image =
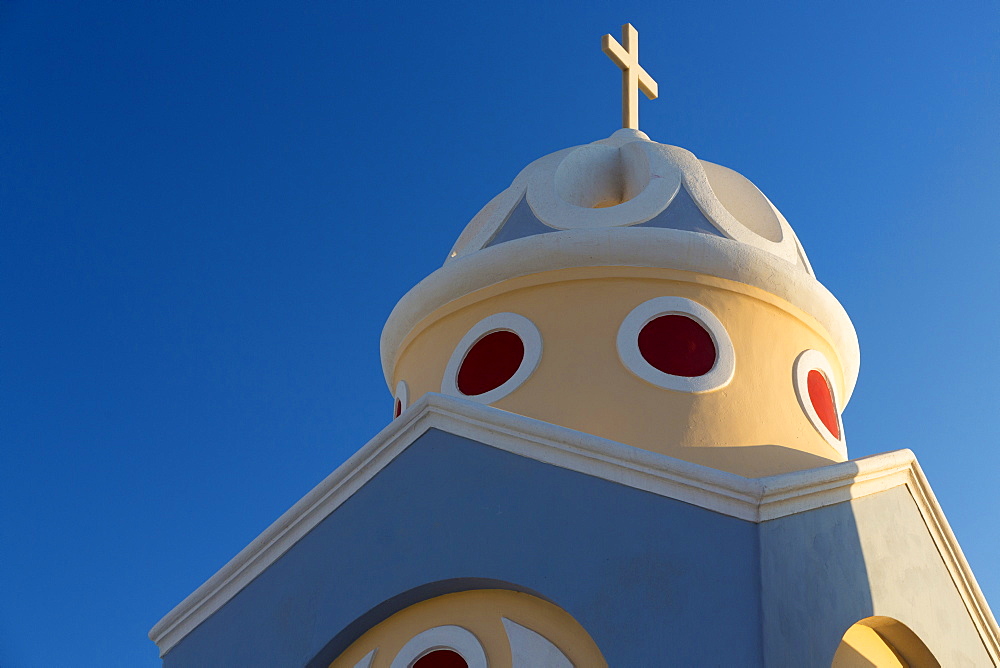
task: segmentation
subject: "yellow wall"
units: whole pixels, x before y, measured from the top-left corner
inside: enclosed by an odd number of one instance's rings
[[[856,624],[847,631],[835,655],[831,668],[909,668],[908,664],[899,655],[877,632],[866,626]]]
[[[428,391],[440,392],[444,369],[457,343],[476,322],[497,312],[513,312],[531,319],[542,333],[543,351],[539,366],[521,387],[494,403],[495,407],[705,465],[751,477],[804,469],[843,459],[818,433],[800,407],[793,386],[793,362],[804,349],[819,349],[833,364],[838,395],[844,396],[840,361],[824,330],[811,316],[762,290],[739,283],[688,272],[654,268],[600,267],[558,270],[519,278],[475,292],[436,310],[415,327],[401,344],[391,383],[404,379],[409,385],[411,403]],[[736,368],[733,380],[726,386],[700,395],[658,388],[632,374],[619,359],[616,346],[617,330],[630,311],[641,303],[660,296],[678,296],[694,300],[711,310],[726,327],[735,349]]]
[[[538,633],[554,644],[577,666],[599,668],[608,666],[596,645],[587,633],[567,612],[552,604],[527,594],[501,590],[474,590],[436,597],[411,606],[393,615],[368,631],[331,664],[331,668],[351,668],[372,650],[377,649],[371,668],[388,668],[392,660],[407,641],[423,631],[443,625],[458,625],[473,633],[484,647],[489,667],[508,668],[512,666],[511,650],[502,622],[504,617]]]

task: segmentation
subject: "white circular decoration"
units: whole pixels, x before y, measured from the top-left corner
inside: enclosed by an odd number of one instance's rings
[[[611,144],[594,144],[578,147],[563,157],[556,166],[545,165],[545,169],[533,169],[527,185],[527,201],[535,215],[544,223],[557,229],[604,228],[634,225],[651,219],[667,207],[681,187],[682,173],[666,160],[656,144],[624,135]]]
[[[443,394],[469,399],[486,404],[492,403],[506,396],[522,384],[533,372],[540,361],[542,349],[542,339],[539,330],[530,320],[518,314],[506,312],[492,315],[482,320],[471,328],[458,344],[451,356],[445,370],[441,390]],[[474,345],[489,334],[498,331],[511,331],[520,338],[524,348],[524,353],[521,363],[512,377],[498,387],[478,395],[465,395],[458,388],[458,374],[465,357]]]
[[[727,332],[718,318],[702,305],[689,299],[678,297],[659,297],[640,304],[624,319],[617,336],[617,350],[624,365],[634,374],[652,384],[667,389],[695,393],[706,392],[724,387],[731,381],[735,370],[735,352]],[[686,316],[701,325],[710,334],[716,350],[716,359],[712,368],[703,375],[691,377],[668,374],[652,366],[641,354],[638,343],[639,335],[644,326],[658,317],[675,314]]]
[[[711,188],[722,206],[742,225],[755,234],[772,243],[782,243],[785,233],[776,209],[773,205],[749,179],[731,169],[701,159],[701,165]]]
[[[453,625],[447,625],[432,628],[422,632],[415,636],[404,645],[390,664],[390,668],[409,668],[416,660],[429,653],[436,650],[451,650],[462,656],[471,668],[487,668],[486,654],[481,644],[473,633],[461,627]]]
[[[818,433],[842,456],[847,457],[846,438],[840,412],[841,398],[834,382],[835,377],[832,366],[826,356],[819,351],[810,349],[804,351],[796,358],[793,369],[793,382],[796,395],[802,409]],[[817,370],[824,375],[832,397],[840,439],[836,438],[825,425],[818,414],[814,406],[808,390],[808,375],[811,370]]]
[[[398,401],[399,408],[398,412],[400,416],[408,407],[409,403],[408,386],[406,382],[401,380],[397,383],[396,387],[393,404],[394,418],[397,417],[396,412],[396,405]]]

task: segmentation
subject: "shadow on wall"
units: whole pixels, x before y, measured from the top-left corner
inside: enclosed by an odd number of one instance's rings
[[[830,666],[844,632],[857,622],[874,614],[868,572],[852,503],[843,502],[837,504],[764,522],[759,525],[761,562],[762,622],[764,666]]]
[[[760,477],[826,466],[836,462],[835,460],[781,445],[745,445],[743,446],[718,446],[693,448],[689,450],[697,450],[697,454],[691,453],[690,459],[700,464],[721,470],[744,474],[749,471]]]
[[[764,522],[760,524],[762,613],[764,666],[831,666],[835,668],[939,668],[939,662],[911,629],[893,618],[876,615],[872,582],[880,584],[880,606],[916,612],[934,603],[913,597],[914,583],[895,578],[886,588],[886,561],[906,572],[922,557],[912,552],[914,531],[926,533],[922,521],[907,521],[906,509],[914,510],[906,488],[898,487],[881,493]],[[893,590],[892,600],[886,599],[886,589]]]
[[[455,578],[425,584],[402,593],[377,605],[338,633],[313,659],[306,664],[306,668],[326,668],[354,642],[366,632],[400,611],[421,602],[449,594],[477,590],[504,590],[529,594],[544,601],[553,603],[537,592],[520,587],[516,587],[507,582],[485,578]]]
[[[427,598],[392,615],[369,630],[329,664],[329,668],[396,668],[442,666],[474,668],[501,668],[505,666],[536,666],[548,668],[609,668],[607,663],[594,641],[578,622],[564,610],[550,602],[510,589],[467,589],[458,592]],[[436,584],[446,589],[468,586],[460,581],[447,581]]]

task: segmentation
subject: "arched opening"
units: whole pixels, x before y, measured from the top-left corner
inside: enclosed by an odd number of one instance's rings
[[[940,664],[926,646],[912,630],[897,620],[887,617],[870,617],[857,622],[846,631],[835,654],[831,668],[940,668]]]
[[[607,667],[607,663],[588,632],[566,611],[552,603],[523,592],[494,589],[474,589],[436,596],[405,607],[367,630],[330,663],[321,664],[333,668],[483,668],[488,666],[543,665],[552,668],[570,668],[574,666]]]

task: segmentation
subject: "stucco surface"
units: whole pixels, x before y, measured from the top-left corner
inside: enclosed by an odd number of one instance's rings
[[[566,610],[589,632],[611,666],[646,666],[651,656],[675,665],[746,665],[747,658],[762,655],[755,623],[758,615],[756,527],[751,523],[504,452],[439,431],[430,430],[233,599],[184,638],[164,658],[164,666],[298,666],[332,660],[367,629],[415,601],[448,592],[454,578],[483,579],[539,595]]]
[[[460,340],[480,320],[500,312],[512,312],[530,319],[542,334],[542,353],[537,369],[523,384],[491,406],[747,477],[758,477],[814,467],[845,459],[816,428],[803,411],[793,385],[793,366],[803,350],[817,349],[833,362],[838,398],[847,395],[835,348],[811,318],[760,290],[732,282],[672,270],[597,268],[551,272],[521,286],[510,284],[502,294],[488,293],[433,313],[426,325],[406,344],[395,367],[393,381],[406,380],[413,401],[427,392],[443,391],[446,366]],[[648,300],[664,296],[683,297],[704,306],[720,320],[735,350],[735,372],[726,386],[700,394],[668,390],[641,379],[622,363],[616,344],[619,329],[631,310]]]
[[[639,224],[635,227],[650,227],[682,230],[707,234],[722,236],[715,226],[709,221],[697,206],[686,189],[682,186],[668,207],[663,211],[648,221]]]
[[[690,231],[718,236],[723,236],[700,210],[685,189],[681,187],[667,208],[649,220],[636,225],[636,227],[649,227]],[[497,231],[484,247],[490,247],[513,240],[539,234],[558,233],[557,229],[547,226],[540,221],[531,209],[526,200],[522,198]]]
[[[503,589],[528,593],[561,607],[589,634],[610,666],[768,666],[772,668],[828,667],[844,633],[853,623],[877,615],[895,619],[912,629],[944,666],[989,666],[992,662],[906,486],[756,524],[502,450],[432,428],[423,434],[210,617],[185,636],[164,658],[164,666],[326,666],[371,628],[409,606],[442,594],[477,589]]]
[[[487,247],[496,245],[517,239],[538,234],[554,233],[556,230],[541,223],[531,210],[526,201],[522,198],[512,211],[507,219],[486,245]]]
[[[539,665],[538,654],[556,659],[552,664],[542,664],[549,668],[577,666],[591,668],[607,668],[607,664],[596,645],[584,629],[564,611],[550,603],[525,593],[492,589],[475,589],[445,595],[422,601],[393,615],[367,632],[333,662],[328,668],[353,668],[364,657],[374,650],[374,658],[368,668],[390,668],[399,661],[399,652],[416,636],[430,629],[447,625],[456,625],[472,633],[482,646],[489,668],[508,668],[526,665],[515,659],[537,652],[534,665]],[[512,621],[531,632],[511,634],[504,619]],[[533,642],[532,634],[538,634],[544,642]]]
[[[768,666],[829,666],[843,634],[856,621],[874,615],[891,617],[910,627],[944,666],[993,666],[913,500],[904,486],[877,494],[761,524],[761,571],[764,648]]]

